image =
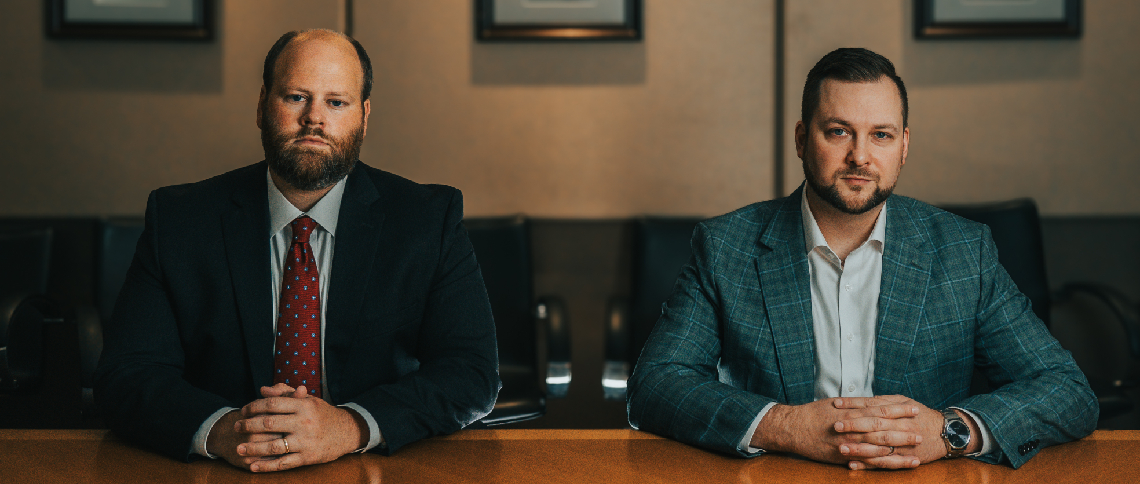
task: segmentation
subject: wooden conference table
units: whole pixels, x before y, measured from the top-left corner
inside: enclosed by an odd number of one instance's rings
[[[115,483],[138,482],[173,483],[408,483],[440,482],[455,483],[706,483],[820,482],[909,483],[1140,483],[1140,431],[1098,431],[1084,440],[1046,449],[1019,470],[962,459],[932,463],[911,471],[850,471],[845,468],[776,455],[745,459],[723,456],[634,430],[466,430],[450,436],[413,443],[390,457],[354,454],[327,464],[268,474],[250,474],[218,461],[202,461],[186,464],[126,444],[105,430],[0,430],[0,483]]]

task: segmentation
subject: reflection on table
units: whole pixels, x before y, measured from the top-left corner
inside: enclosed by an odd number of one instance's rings
[[[787,482],[985,483],[1140,482],[1140,470],[1135,467],[1140,450],[1140,431],[1099,431],[1080,441],[1046,449],[1019,470],[963,459],[936,462],[907,471],[856,471],[782,455],[745,459],[720,455],[634,430],[470,430],[411,444],[392,456],[351,454],[331,463],[269,474],[251,474],[219,461],[178,462],[125,443],[106,431],[74,430],[0,430],[0,482],[21,483],[83,482],[88,484],[133,482],[212,483],[271,482],[275,484],[336,482],[389,483],[455,482],[462,483],[631,483],[714,482],[737,483]]]

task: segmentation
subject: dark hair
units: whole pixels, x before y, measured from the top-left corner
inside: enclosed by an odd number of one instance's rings
[[[282,51],[293,39],[299,35],[313,30],[290,31],[281,36],[271,48],[266,56],[263,69],[263,84],[267,92],[271,89],[276,61]],[[327,31],[341,36],[350,42],[354,48],[359,58],[363,74],[363,81],[361,97],[361,102],[369,98],[373,80],[372,65],[366,52],[358,41],[346,35],[333,31]]]
[[[821,86],[824,80],[831,79],[847,82],[876,82],[885,76],[894,82],[899,92],[902,103],[903,128],[908,127],[908,99],[903,81],[897,74],[891,61],[872,51],[862,48],[840,48],[829,53],[819,60],[808,74],[803,93],[801,108],[801,120],[805,125],[809,123],[813,114],[819,107]]]

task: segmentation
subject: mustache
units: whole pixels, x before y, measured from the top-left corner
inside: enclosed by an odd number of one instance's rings
[[[869,179],[875,181],[879,180],[878,174],[866,169],[860,168],[855,168],[842,171],[836,174],[836,178],[849,177],[855,177]]]
[[[329,140],[326,134],[321,128],[317,127],[305,127],[300,130],[294,138],[299,138],[307,136],[315,136],[320,138],[324,140]]]

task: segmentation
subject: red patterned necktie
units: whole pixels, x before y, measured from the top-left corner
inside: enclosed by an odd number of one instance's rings
[[[319,225],[308,216],[300,216],[291,223],[293,238],[285,263],[275,340],[274,383],[284,383],[294,388],[304,385],[312,396],[321,397],[321,302],[319,288],[318,266],[308,238]]]

